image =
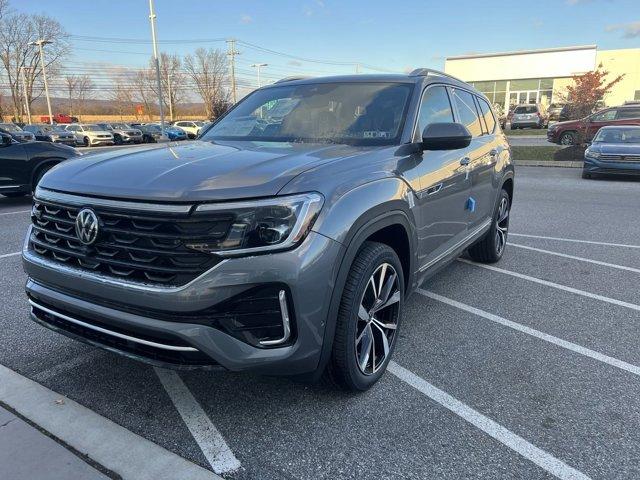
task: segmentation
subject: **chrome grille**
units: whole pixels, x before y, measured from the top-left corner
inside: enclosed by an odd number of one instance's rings
[[[99,219],[99,237],[93,245],[87,246],[81,243],[75,233],[75,219],[82,207],[59,204],[35,199],[32,214],[33,229],[30,238],[30,247],[36,253],[48,259],[81,269],[135,282],[160,284],[174,286],[183,285],[215,265],[220,259],[209,254],[188,249],[185,245],[191,242],[224,238],[233,219],[228,214],[194,218],[188,215],[173,216],[169,214],[142,212],[116,211],[101,207],[93,208]]]
[[[640,162],[640,155],[618,155],[607,154],[599,156],[601,161],[610,162],[631,163],[635,163]]]

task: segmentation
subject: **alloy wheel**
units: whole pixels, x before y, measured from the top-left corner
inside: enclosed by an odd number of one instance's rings
[[[367,283],[360,302],[358,314],[358,323],[356,331],[355,349],[356,361],[361,372],[366,375],[371,375],[377,372],[384,364],[389,355],[395,337],[400,311],[399,304],[401,297],[398,275],[393,266],[388,263],[382,263],[373,273]]]
[[[509,221],[509,202],[507,198],[503,197],[500,202],[497,215],[496,226],[496,251],[499,257],[504,250],[507,240]]]

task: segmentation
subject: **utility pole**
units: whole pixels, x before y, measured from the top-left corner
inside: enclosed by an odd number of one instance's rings
[[[232,88],[232,92],[233,104],[237,103],[237,91],[235,73],[235,56],[241,53],[235,50],[235,45],[236,39],[230,39],[226,41],[228,45],[228,52],[227,54],[230,58],[231,78]]]
[[[51,44],[52,42],[44,39],[40,39],[31,43],[28,45],[39,46],[39,52],[43,77],[46,98],[49,116],[49,122],[52,126],[54,124],[51,106],[47,79],[46,74],[43,46],[47,44]]]
[[[257,80],[258,88],[262,87],[261,86],[261,68],[266,67],[269,65],[265,63],[260,63],[258,64],[252,64],[251,67],[257,69]]]
[[[161,127],[161,132],[164,137],[165,134],[165,128],[161,82],[160,69],[157,46],[155,27],[156,16],[154,10],[154,5],[153,0],[149,0],[150,15],[149,16],[151,27],[154,60],[156,72],[158,93],[160,119]]]
[[[21,66],[20,71],[21,69],[21,73],[23,88],[23,93],[28,122],[30,124],[32,123],[29,103],[28,98],[28,94],[26,78],[25,71],[28,67]]]
[[[360,74],[360,65],[361,64],[357,63],[355,65],[355,72],[356,74]]]

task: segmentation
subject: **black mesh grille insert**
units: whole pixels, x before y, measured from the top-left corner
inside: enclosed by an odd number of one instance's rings
[[[33,230],[30,239],[31,250],[48,259],[81,269],[131,281],[172,286],[183,285],[215,265],[219,261],[218,257],[188,249],[185,245],[191,242],[225,238],[233,217],[226,214],[195,218],[188,216],[175,217],[159,214],[115,211],[102,208],[93,208],[99,220],[99,236],[95,243],[89,246],[82,244],[76,236],[75,227],[76,217],[81,208],[42,201],[36,199],[32,211]]]

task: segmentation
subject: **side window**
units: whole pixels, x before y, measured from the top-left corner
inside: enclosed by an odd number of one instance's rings
[[[599,121],[597,122],[609,121],[614,120],[616,117],[616,112],[618,112],[614,109],[612,109],[596,114],[592,117],[592,121]]]
[[[460,117],[459,122],[466,126],[473,137],[478,137],[483,133],[474,102],[472,94],[462,90],[454,89],[454,101],[457,107]]]
[[[448,122],[453,122],[453,115],[451,106],[446,88],[442,86],[435,86],[427,89],[423,95],[418,122],[418,134],[421,135],[425,127],[431,123]]]
[[[619,119],[636,119],[640,118],[640,107],[631,107],[629,108],[622,108],[618,110],[618,114],[616,118]]]
[[[488,130],[489,134],[491,134],[495,132],[496,121],[492,111],[488,103],[483,99],[479,97],[476,97],[480,108],[481,115],[483,116],[485,124]]]

